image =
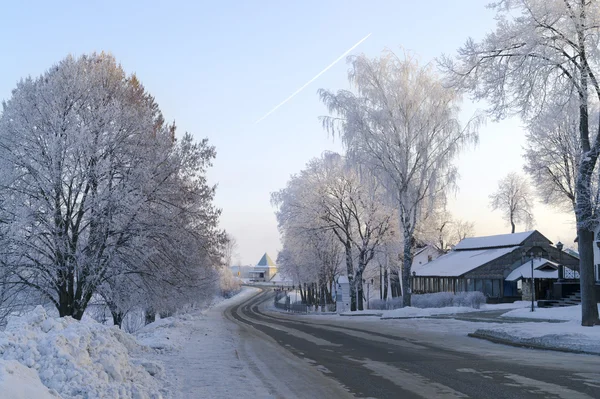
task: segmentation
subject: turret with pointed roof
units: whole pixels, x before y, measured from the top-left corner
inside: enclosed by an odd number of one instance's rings
[[[265,253],[260,260],[257,265],[258,266],[270,267],[274,267],[276,266],[274,262],[272,260],[267,253]]]

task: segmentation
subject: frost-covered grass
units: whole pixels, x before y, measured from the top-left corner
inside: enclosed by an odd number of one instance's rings
[[[39,306],[31,312],[21,317],[9,319],[5,331],[0,332],[0,358],[3,362],[2,371],[3,377],[0,382],[0,392],[5,392],[15,380],[32,380],[32,387],[36,385],[35,374],[43,385],[65,398],[161,398],[165,394],[161,390],[162,383],[150,374],[161,377],[161,366],[154,363],[142,360],[134,360],[136,356],[144,352],[144,348],[139,345],[132,336],[116,328],[100,324],[92,320],[78,321],[69,317],[57,318],[49,316],[43,307]],[[14,361],[18,362],[21,366],[15,365]],[[6,378],[10,373],[12,378]]]

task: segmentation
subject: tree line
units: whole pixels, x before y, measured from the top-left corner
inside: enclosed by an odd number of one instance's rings
[[[134,75],[128,75],[111,55],[102,53],[65,58],[37,78],[28,77],[19,81],[10,98],[4,102],[0,123],[0,297],[6,313],[19,304],[52,304],[60,315],[81,319],[89,304],[100,301],[110,310],[114,323],[120,326],[124,317],[132,308],[143,309],[151,322],[157,312],[169,312],[213,294],[218,281],[223,247],[228,239],[218,227],[220,211],[213,204],[215,188],[207,183],[205,174],[217,152],[205,139],[196,142],[188,132],[177,138],[175,124],[166,122],[155,100]]]

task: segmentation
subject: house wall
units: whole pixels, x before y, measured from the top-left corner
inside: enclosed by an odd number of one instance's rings
[[[412,263],[411,270],[414,270],[420,266],[425,264],[437,258],[441,255],[440,251],[430,245],[423,250],[415,255]]]

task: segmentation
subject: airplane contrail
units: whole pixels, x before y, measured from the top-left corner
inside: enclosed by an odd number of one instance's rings
[[[275,111],[290,100],[299,93],[311,83],[332,67],[349,53],[357,47],[369,37],[373,33],[369,33],[369,34],[355,44],[324,69],[284,100],[255,122],[257,124],[266,118]]]

